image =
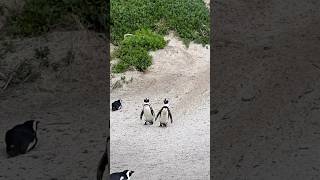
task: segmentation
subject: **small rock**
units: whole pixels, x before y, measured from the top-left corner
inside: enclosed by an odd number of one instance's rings
[[[213,109],[215,110],[212,110],[212,114],[217,114],[219,111],[217,109]]]
[[[267,46],[262,49],[266,50],[270,50],[272,48]]]
[[[251,101],[255,99],[255,96],[251,96],[253,97],[242,97],[241,100],[245,102],[247,102]]]
[[[299,150],[308,150],[310,148],[308,147],[300,147]]]

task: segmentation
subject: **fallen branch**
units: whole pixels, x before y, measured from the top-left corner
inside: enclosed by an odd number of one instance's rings
[[[317,65],[313,63],[311,64],[316,68],[320,70],[320,66]]]
[[[11,82],[13,78],[13,73],[12,73],[6,83],[4,87],[3,86],[3,90],[7,90],[6,89],[9,85]]]
[[[45,125],[68,125],[72,123],[70,122],[59,122],[61,123],[58,122],[56,123],[48,123]]]

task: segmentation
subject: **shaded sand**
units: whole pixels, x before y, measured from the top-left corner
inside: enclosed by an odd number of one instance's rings
[[[212,99],[212,141],[213,152],[211,157],[212,163],[212,179],[237,180],[267,180],[271,179],[282,180],[320,179],[320,92],[320,30],[319,12],[320,1],[307,0],[303,1],[295,0],[269,1],[246,1],[226,0],[213,3],[214,12],[212,21],[214,34],[213,60]]]
[[[56,72],[49,68],[43,68],[41,76],[36,81],[9,86],[4,92],[0,92],[0,179],[11,180],[78,180],[82,179],[86,180],[95,178],[97,166],[105,147],[107,121],[106,84],[106,46],[105,41],[93,33],[81,32],[58,32],[49,34],[46,38],[33,38],[13,41],[15,52],[6,54],[0,67],[2,73],[9,73],[16,64],[24,59],[33,57],[35,48],[46,46],[50,49],[49,62],[61,62],[72,46],[75,53],[74,62],[69,66],[63,66]],[[8,159],[6,158],[4,138],[6,130],[29,119],[39,120],[39,142],[35,149],[24,155]]]
[[[165,38],[170,39],[169,44],[163,49],[151,53],[153,56],[153,64],[146,73],[132,72],[127,72],[121,75],[115,75],[115,79],[120,76],[132,77],[134,81],[121,88],[111,90],[111,101],[119,99],[123,99],[123,109],[115,112],[111,112],[111,151],[110,155],[111,163],[111,172],[120,171],[126,169],[130,169],[135,171],[132,179],[147,180],[188,179],[192,180],[201,179],[209,179],[209,162],[210,153],[209,149],[210,127],[209,112],[210,98],[209,93],[210,69],[209,65],[210,57],[209,47],[203,47],[200,45],[191,44],[188,50],[178,39],[171,35]],[[151,126],[143,126],[144,122],[139,119],[144,97],[148,97],[156,113],[159,111],[162,106],[164,98],[168,98],[171,109],[174,123],[165,128],[160,128],[158,122]]]

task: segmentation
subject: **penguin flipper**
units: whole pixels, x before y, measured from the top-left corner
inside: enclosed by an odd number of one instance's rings
[[[142,120],[142,117],[144,113],[144,112],[143,108],[140,115],[140,120]]]
[[[35,135],[35,140],[34,138],[35,141],[29,149],[30,143],[27,147],[26,153],[27,152],[28,152],[35,148],[38,142],[38,140],[36,134]]]
[[[171,123],[173,123],[172,116],[170,109],[168,107],[168,115],[171,121]]]
[[[161,113],[163,109],[162,107],[161,110],[158,112],[156,117],[155,120],[155,122]]]
[[[104,153],[99,163],[97,171],[97,180],[102,180],[103,176],[103,174],[107,165],[109,164],[108,159],[108,145],[110,138],[109,136],[107,139],[106,148]]]
[[[152,107],[150,106],[152,116],[154,116],[154,111]]]

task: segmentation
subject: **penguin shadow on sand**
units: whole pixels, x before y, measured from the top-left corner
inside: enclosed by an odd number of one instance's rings
[[[156,116],[148,98],[145,98],[142,110],[140,114],[140,120],[144,119],[145,122],[144,125],[152,125],[159,119],[160,124],[159,127],[167,127],[169,121],[170,119],[171,125],[173,122],[172,115],[169,106],[169,101],[165,98],[163,102],[164,103],[162,107],[158,112]]]

